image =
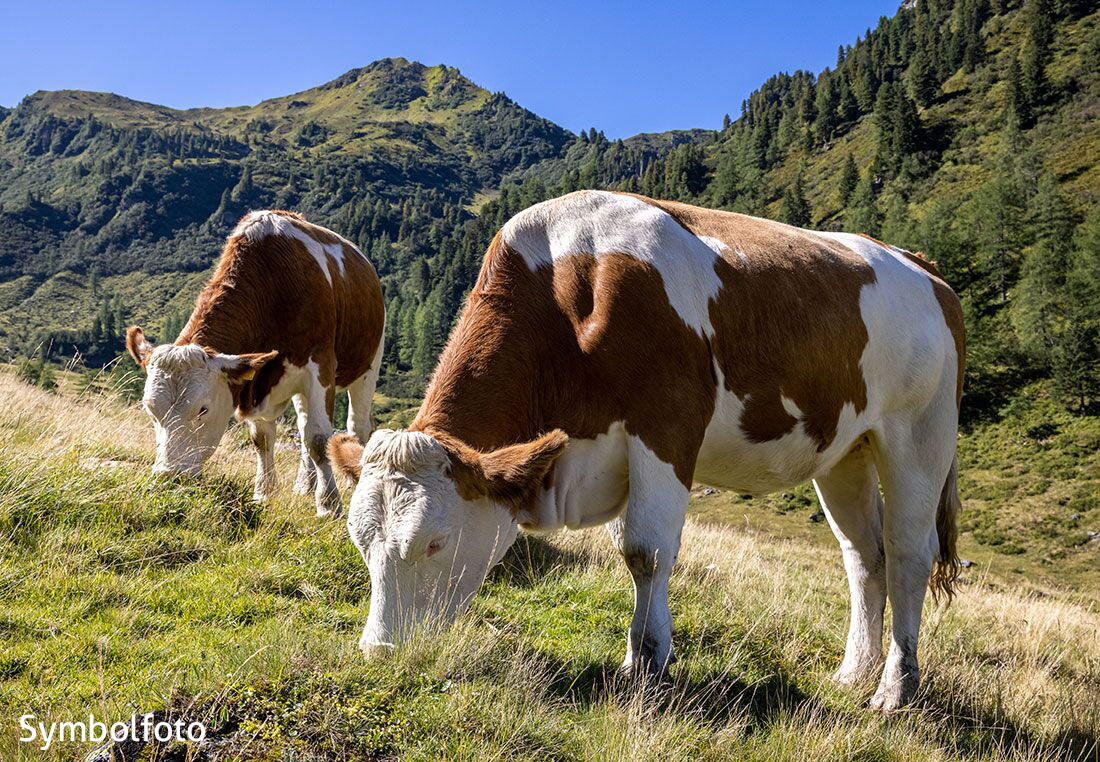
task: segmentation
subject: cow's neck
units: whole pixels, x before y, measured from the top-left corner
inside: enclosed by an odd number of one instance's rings
[[[449,435],[482,452],[534,438],[542,431],[541,414],[543,403],[536,387],[540,369],[533,360],[529,338],[523,337],[524,331],[521,321],[498,310],[490,309],[476,297],[472,297],[452,340],[444,350],[419,412],[409,429]],[[491,330],[471,330],[476,322]],[[491,327],[483,321],[493,320]]]
[[[234,256],[223,259],[213,277],[198,297],[194,311],[175,343],[180,344],[192,343],[217,352],[236,354],[264,350],[266,346],[261,347],[262,322],[268,311],[263,303],[262,290],[256,287],[257,281],[250,272],[250,263],[238,253]]]
[[[519,255],[499,245],[499,238],[493,245],[456,328],[442,354],[417,417],[409,430],[447,434],[482,452],[536,438],[556,419],[556,385],[553,380],[545,344],[548,322],[553,320],[539,295],[549,293],[549,273],[531,271]]]

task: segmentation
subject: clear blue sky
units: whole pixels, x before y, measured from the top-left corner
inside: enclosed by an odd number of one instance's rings
[[[146,0],[139,2],[33,0],[6,4],[0,29],[0,105],[10,106],[37,89],[81,89],[106,91],[174,107],[243,105],[309,88],[384,56],[401,56],[430,64],[446,63],[492,91],[503,90],[520,104],[572,130],[596,126],[612,138],[676,128],[717,127],[724,112],[736,116],[742,99],[773,72],[803,68],[815,71],[834,64],[838,44],[849,43],[898,7],[900,0],[772,0],[768,2],[571,2],[347,2],[250,3]]]

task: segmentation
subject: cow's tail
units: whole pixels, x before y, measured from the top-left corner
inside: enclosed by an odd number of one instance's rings
[[[957,457],[954,458],[942,489],[937,511],[936,522],[939,550],[929,582],[933,597],[938,600],[942,595],[949,604],[954,596],[956,583],[960,572],[960,566],[956,548],[958,533],[957,519],[961,505],[957,487]]]

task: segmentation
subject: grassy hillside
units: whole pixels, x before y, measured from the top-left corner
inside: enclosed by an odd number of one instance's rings
[[[52,395],[20,384],[4,372],[0,389],[8,402],[0,433],[0,703],[7,718],[32,710],[40,721],[163,710],[209,721],[213,740],[202,759],[747,759],[752,760],[1097,759],[1100,734],[1100,624],[1094,596],[1035,582],[1022,586],[1000,562],[965,569],[962,594],[950,609],[928,607],[922,645],[925,689],[913,710],[885,720],[861,708],[873,685],[853,691],[835,689],[826,679],[842,657],[848,595],[838,550],[800,504],[788,515],[806,529],[795,533],[770,519],[778,503],[719,505],[726,495],[696,495],[671,593],[679,657],[670,686],[637,690],[614,682],[631,606],[630,579],[601,530],[519,541],[455,630],[438,639],[419,639],[390,660],[366,664],[355,649],[369,598],[369,577],[340,522],[318,523],[307,500],[288,496],[262,508],[248,502],[252,459],[241,431],[232,430],[201,480],[165,485],[148,480],[153,433],[140,411],[103,396],[75,400],[71,390]],[[17,743],[18,725],[5,722],[0,733],[0,759],[70,759],[89,746],[65,744],[44,754]],[[989,476],[979,467],[983,454],[965,451],[966,518],[971,516]],[[1025,441],[1017,444],[1020,474],[1046,466]],[[296,454],[289,444],[277,452],[284,486],[291,480]],[[989,431],[989,447],[1006,447],[1013,433]],[[1054,472],[1048,489],[1061,494],[1074,486]],[[972,531],[963,532],[963,555],[977,553]],[[390,405],[381,422],[403,413]]]

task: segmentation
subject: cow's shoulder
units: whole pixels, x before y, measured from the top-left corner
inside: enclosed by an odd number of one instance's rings
[[[534,205],[509,220],[500,231],[501,249],[517,252],[532,271],[544,268],[564,271],[567,276],[579,268],[590,269],[592,264],[577,264],[578,257],[602,263],[605,258],[614,258],[622,266],[624,257],[654,275],[664,291],[665,299],[684,323],[704,337],[712,331],[707,304],[717,293],[721,285],[714,267],[722,244],[697,235],[682,225],[669,213],[637,196],[605,191],[579,191]],[[606,290],[598,295],[606,299],[616,299],[619,292]]]

